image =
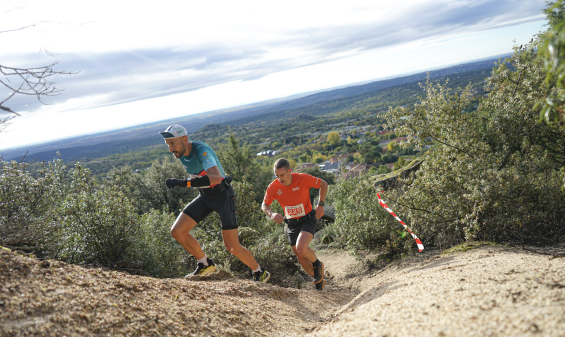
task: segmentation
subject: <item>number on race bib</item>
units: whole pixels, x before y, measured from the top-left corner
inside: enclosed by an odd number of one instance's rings
[[[285,212],[288,218],[296,218],[301,217],[306,215],[305,212],[305,210],[303,204],[298,204],[300,205],[290,206],[286,206],[285,208]]]

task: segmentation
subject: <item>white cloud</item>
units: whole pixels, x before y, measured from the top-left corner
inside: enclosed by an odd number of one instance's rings
[[[192,113],[222,107],[405,73],[512,51],[512,39],[532,36],[541,26],[543,0],[407,1],[289,1],[282,3],[259,1],[216,1],[212,2],[178,1],[141,2],[137,1],[5,1],[0,2],[0,32],[43,21],[49,21],[24,30],[1,34],[3,48],[0,52],[0,63],[20,66],[41,65],[56,59],[61,61],[60,69],[82,72],[78,75],[57,79],[58,85],[66,90],[60,96],[47,100],[53,106],[45,107],[26,97],[13,98],[9,104],[17,111],[29,111],[25,120],[30,123],[40,113],[56,121],[59,111],[73,111],[84,118],[94,110],[78,110],[104,106],[115,115],[109,127],[118,127],[130,120],[128,111],[137,110],[139,122],[157,118],[142,108],[156,101],[171,107],[179,103],[175,97],[190,97]],[[13,132],[0,138],[8,146],[20,143],[15,136],[23,124],[23,119],[12,126]],[[54,58],[38,53],[41,47],[60,54]],[[150,99],[143,104],[131,101]],[[75,118],[65,115],[64,122]],[[92,122],[88,126],[92,128],[99,124]]]

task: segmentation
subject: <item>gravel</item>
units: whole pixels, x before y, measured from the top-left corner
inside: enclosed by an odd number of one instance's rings
[[[318,256],[325,264],[327,284],[324,292],[316,292],[311,282],[303,289],[295,289],[237,279],[224,271],[193,280],[177,279],[158,279],[124,273],[102,268],[87,268],[52,260],[42,261],[0,248],[0,336],[108,336],[156,335],[169,336],[407,336],[565,336],[565,247],[537,248],[484,245],[464,252],[442,253],[428,250],[382,267],[357,260],[343,251],[321,250]]]

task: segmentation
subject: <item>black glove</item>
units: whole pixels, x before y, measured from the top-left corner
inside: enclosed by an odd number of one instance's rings
[[[178,186],[179,187],[187,187],[187,180],[185,179],[168,178],[167,180],[166,178],[166,187],[169,189],[171,189]]]

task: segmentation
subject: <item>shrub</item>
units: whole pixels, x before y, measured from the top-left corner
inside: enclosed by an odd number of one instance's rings
[[[188,254],[172,236],[170,232],[170,228],[176,219],[172,213],[161,212],[156,210],[152,210],[142,215],[140,222],[140,228],[132,249],[132,254],[135,261],[140,262],[143,270],[148,271],[153,277],[183,277],[187,272],[188,266],[184,262],[189,258]]]
[[[99,189],[89,170],[78,164],[71,172],[72,180],[69,193],[64,200],[59,210],[61,226],[51,238],[52,242],[51,251],[54,256],[72,263],[98,263],[104,265],[112,265],[129,257],[128,253],[131,243],[136,236],[139,223],[132,204],[122,191],[115,186]]]
[[[29,164],[21,163],[0,161],[0,244],[11,245],[29,245],[34,246],[56,228],[54,209],[61,201],[66,189],[64,181],[65,173],[65,167],[60,159],[51,163],[42,166],[39,172],[32,174],[28,169]]]
[[[132,171],[131,167],[127,166],[119,168],[114,168],[107,173],[105,185],[116,186],[126,194],[131,201],[135,208],[137,213],[141,215],[152,210],[162,210],[166,212],[177,212],[181,210],[184,205],[197,196],[198,192],[194,189],[176,188],[170,190],[166,188],[165,184],[166,178],[185,178],[189,176],[178,159],[171,163],[170,158],[166,158],[161,162],[154,162],[149,169],[145,171],[143,175]]]
[[[377,196],[368,176],[362,175],[348,180],[342,180],[335,184],[329,192],[329,197],[333,202],[332,206],[336,209],[336,220],[332,227],[339,227],[341,232],[347,234],[328,238],[328,240],[334,240],[335,244],[345,245],[357,255],[365,251],[385,250],[392,253],[397,253],[414,245],[411,236],[403,237],[404,228],[379,205]],[[326,230],[331,235],[335,228]]]
[[[380,165],[376,173],[379,174],[385,174],[391,172],[391,170],[385,165]]]
[[[403,181],[404,185],[396,191],[391,191],[391,205],[408,219],[424,243],[449,246],[473,239],[530,243],[551,243],[561,239],[565,233],[565,195],[560,188],[559,169],[564,166],[565,131],[557,126],[538,124],[538,113],[532,108],[546,93],[543,72],[543,63],[535,51],[537,47],[535,43],[525,48],[517,48],[511,58],[498,64],[487,82],[488,98],[481,100],[476,110],[469,109],[471,93],[468,87],[452,94],[445,85],[427,83],[423,86],[426,96],[412,109],[401,107],[389,111],[388,117],[400,133],[415,136],[410,138],[419,148],[433,141],[434,145],[426,155],[426,160],[419,171]]]

